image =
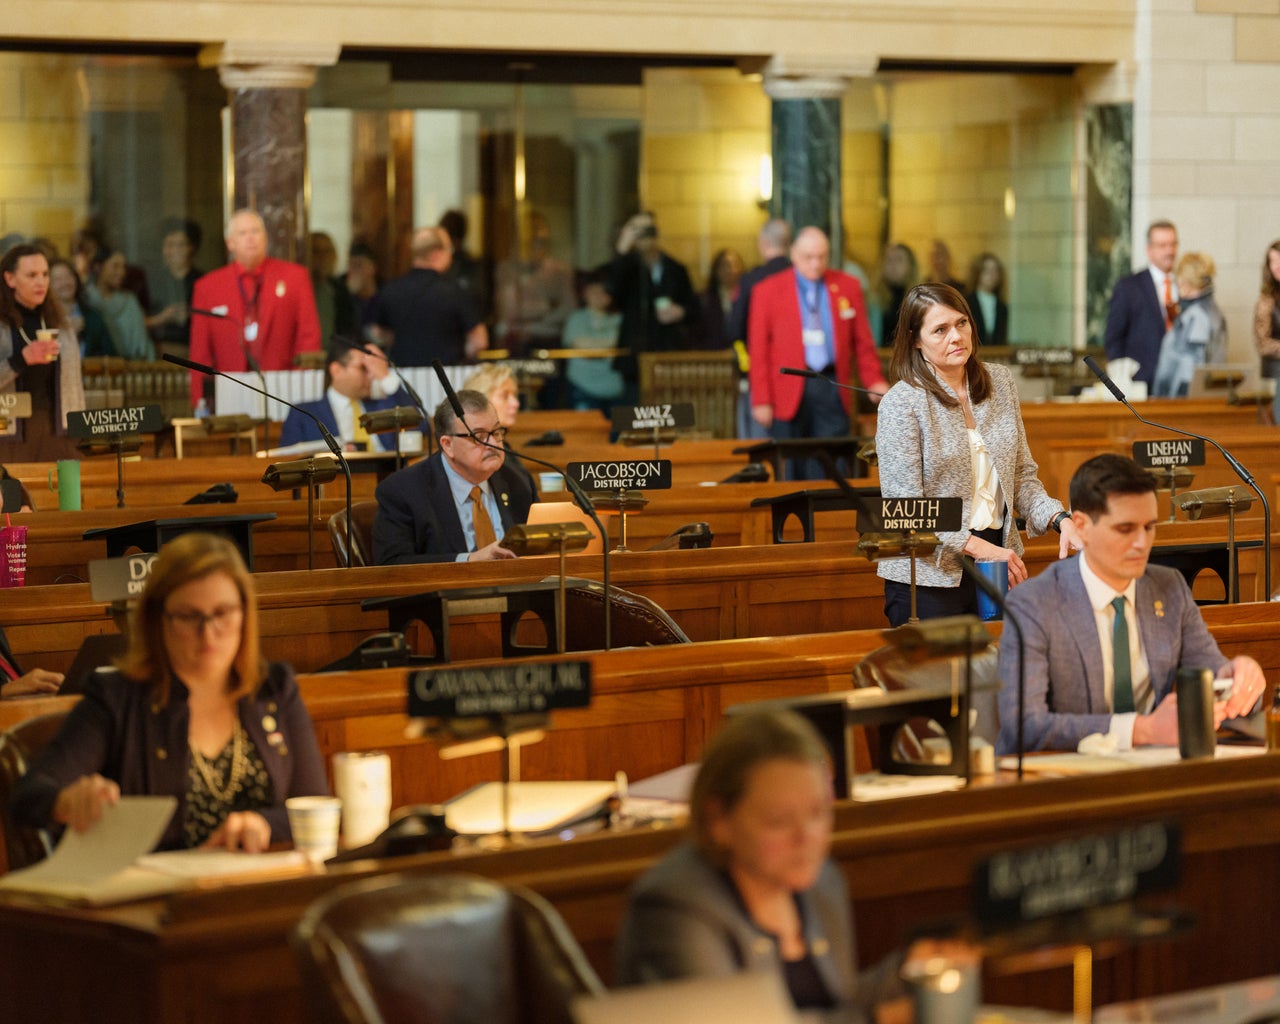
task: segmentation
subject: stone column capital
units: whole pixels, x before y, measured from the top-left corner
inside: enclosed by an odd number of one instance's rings
[[[765,92],[770,98],[776,100],[809,99],[834,99],[843,96],[851,79],[874,75],[878,65],[878,59],[872,56],[845,55],[839,56],[820,56],[793,54],[774,54],[761,68]]]
[[[314,84],[317,67],[336,65],[340,52],[340,44],[252,40],[230,40],[223,43],[206,45],[199,52],[199,66],[218,68],[221,84],[228,90],[263,88],[288,89],[308,89]]]

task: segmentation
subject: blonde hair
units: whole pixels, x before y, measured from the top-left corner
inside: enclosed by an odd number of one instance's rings
[[[507,382],[515,383],[515,375],[509,365],[503,363],[493,362],[480,367],[463,382],[463,389],[475,391],[489,397],[498,387]]]
[[[831,767],[830,755],[820,736],[807,719],[792,711],[754,711],[735,717],[711,739],[704,749],[699,769],[690,794],[689,823],[694,843],[712,863],[723,863],[724,853],[711,838],[711,816],[730,812],[743,797],[752,771],[758,766],[771,760],[783,760]]]
[[[1197,290],[1202,290],[1212,285],[1216,272],[1216,266],[1214,260],[1209,255],[1195,251],[1186,253],[1178,260],[1175,270],[1175,280],[1180,284],[1185,281],[1193,285]]]
[[[266,665],[260,654],[259,629],[255,584],[237,548],[225,538],[208,533],[192,532],[178,537],[164,545],[152,566],[145,588],[130,617],[129,647],[116,664],[126,676],[151,686],[153,703],[162,706],[168,701],[172,670],[164,637],[165,603],[174,591],[187,583],[221,573],[231,579],[239,590],[243,604],[240,644],[233,670],[233,683],[228,694],[235,699],[254,693],[266,677]]]

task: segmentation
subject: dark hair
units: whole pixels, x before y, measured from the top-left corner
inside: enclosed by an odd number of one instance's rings
[[[889,369],[891,376],[928,392],[945,406],[954,407],[960,403],[940,380],[918,346],[924,318],[933,306],[941,305],[963,315],[972,327],[973,316],[966,300],[954,287],[944,284],[933,282],[917,285],[908,292],[903,301],[896,326]],[[967,389],[972,403],[979,404],[992,395],[992,382],[988,370],[978,358],[979,343],[977,333],[972,331],[973,348],[964,368]]]
[[[128,650],[117,662],[122,673],[138,682],[150,684],[153,703],[163,706],[168,700],[172,670],[164,637],[165,605],[170,594],[187,583],[221,573],[229,577],[237,585],[243,604],[240,645],[233,668],[231,695],[236,698],[254,693],[266,676],[266,667],[260,653],[258,614],[254,581],[235,545],[225,538],[203,532],[191,532],[171,540],[163,546],[152,567],[142,595],[131,613]]]
[[[0,321],[6,324],[15,332],[22,329],[23,318],[14,292],[3,275],[16,272],[19,262],[25,257],[38,256],[48,262],[48,258],[40,248],[30,243],[21,243],[12,247],[0,257]],[[47,325],[61,329],[66,328],[69,322],[60,302],[50,289],[36,311],[42,315]]]
[[[1002,262],[995,254],[989,251],[984,251],[975,258],[971,265],[968,283],[968,292],[976,295],[978,288],[978,283],[981,277],[984,264],[989,260],[995,263],[999,273],[999,281],[993,293],[1002,300],[1004,299],[1005,281],[1005,270]]]
[[[437,406],[432,416],[432,425],[435,436],[439,438],[458,432],[460,426],[454,413],[450,402],[446,399]],[[481,413],[492,407],[486,395],[465,388],[457,392],[457,399],[464,413]]]
[[[75,284],[75,302],[83,307],[86,301],[83,293],[84,286],[73,265],[67,260],[60,257],[49,259],[50,278],[52,279],[53,270],[57,267],[62,267],[68,270]]]
[[[830,754],[818,733],[808,720],[793,711],[753,711],[733,718],[706,744],[689,798],[689,823],[694,843],[714,864],[723,861],[723,851],[717,849],[710,835],[710,815],[730,812],[744,795],[753,769],[768,761],[781,760],[831,766]]]
[[[170,234],[181,233],[185,236],[192,248],[193,252],[198,251],[202,242],[203,233],[199,224],[193,220],[176,217],[166,217],[161,224],[161,235],[162,239]]]
[[[1274,251],[1280,252],[1280,238],[1272,242],[1264,256],[1262,264],[1262,275],[1261,294],[1271,298],[1275,303],[1280,304],[1280,282],[1271,272],[1269,262],[1269,252]]]
[[[1087,460],[1075,472],[1069,486],[1069,499],[1072,510],[1082,512],[1095,521],[1106,512],[1110,494],[1137,495],[1157,492],[1157,480],[1130,458],[1112,453],[1105,453]]]
[[[460,248],[465,240],[468,229],[468,219],[462,211],[455,209],[450,209],[443,214],[437,225],[448,234],[455,249]]]

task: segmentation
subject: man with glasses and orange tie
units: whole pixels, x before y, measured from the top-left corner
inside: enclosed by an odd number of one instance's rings
[[[481,393],[463,389],[457,396],[467,421],[459,422],[447,400],[436,409],[432,421],[439,448],[433,456],[388,476],[376,488],[377,511],[372,531],[375,564],[407,564],[431,562],[492,560],[516,557],[499,542],[509,527],[525,522],[534,497],[530,483],[506,466],[503,445],[506,433],[492,404]]]
[[[1157,220],[1149,226],[1146,237],[1149,266],[1117,281],[1111,297],[1104,336],[1107,361],[1128,357],[1139,364],[1132,379],[1152,385],[1163,338],[1178,314],[1178,292],[1173,272],[1178,250],[1177,228],[1168,220]]]

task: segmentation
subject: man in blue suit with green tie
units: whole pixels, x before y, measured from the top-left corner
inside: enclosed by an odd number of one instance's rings
[[[1177,570],[1148,563],[1159,516],[1154,478],[1129,458],[1107,453],[1084,462],[1072,478],[1069,493],[1073,519],[1084,547],[1078,557],[1058,561],[1009,593],[1008,611],[1024,631],[1025,671],[1024,743],[1027,750],[1075,750],[1085,735],[1107,733],[1119,751],[1145,745],[1177,745],[1178,739],[1174,675],[1179,668],[1207,668],[1232,681],[1227,697],[1215,702],[1215,723],[1252,712],[1266,685],[1259,662],[1245,655],[1226,660],[1206,627],[1186,581]],[[1020,652],[1013,623],[1006,623],[999,654],[1001,727],[997,747],[1001,754],[1014,752],[1016,744]]]

